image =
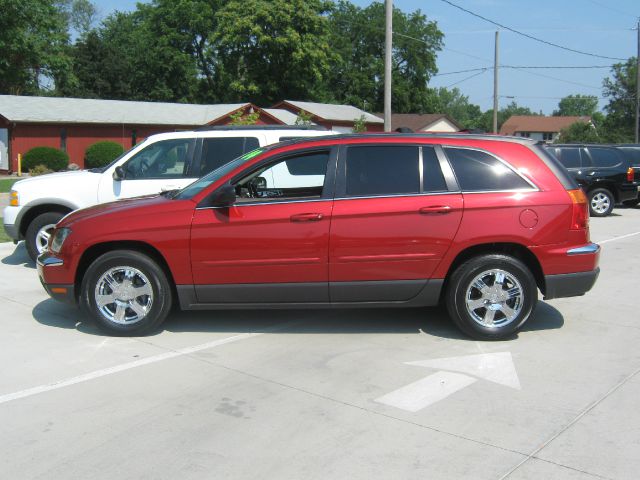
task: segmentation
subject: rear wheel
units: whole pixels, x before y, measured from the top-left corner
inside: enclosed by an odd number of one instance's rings
[[[49,239],[56,224],[63,218],[64,214],[57,212],[46,212],[35,217],[31,222],[27,228],[25,236],[25,243],[29,256],[35,261],[40,254],[46,251]]]
[[[98,327],[107,333],[120,336],[141,335],[157,328],[166,318],[171,308],[172,300],[172,289],[164,271],[152,258],[140,252],[127,250],[118,250],[104,254],[96,259],[89,267],[82,282],[80,303],[82,308],[94,321]]]
[[[516,333],[531,316],[537,302],[537,285],[531,272],[525,264],[513,257],[500,254],[490,254],[475,257],[461,264],[450,277],[446,293],[446,304],[450,317],[463,332],[476,339],[502,339]]]
[[[604,217],[610,215],[614,207],[615,200],[612,193],[608,189],[602,188],[596,188],[588,193],[590,215],[596,217]]]

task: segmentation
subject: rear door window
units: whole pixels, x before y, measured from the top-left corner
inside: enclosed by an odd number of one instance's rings
[[[565,168],[581,168],[581,156],[579,148],[554,148],[552,150],[559,161],[563,164]]]
[[[199,177],[205,175],[247,152],[251,151],[259,147],[259,141],[257,137],[218,137],[214,138],[203,138],[202,145],[202,150],[199,165],[199,171],[194,173]]]
[[[404,194],[416,194],[420,192],[419,146],[352,146],[347,149],[346,166],[346,196],[366,196]]]
[[[508,191],[534,188],[528,182],[496,157],[480,150],[446,147],[444,149],[453,169],[458,182],[462,190],[466,192],[489,191]]]

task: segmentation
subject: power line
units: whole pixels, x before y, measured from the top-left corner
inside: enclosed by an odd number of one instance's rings
[[[475,77],[483,74],[488,69],[483,69],[483,71],[476,73],[465,78],[449,85],[443,88],[450,88],[461,83],[471,79]]]
[[[592,89],[601,90],[601,86],[595,87],[597,86],[588,85],[568,80],[547,75],[539,73],[531,72],[524,69],[514,68],[514,69],[523,71],[523,73],[540,77],[554,80],[583,87]]]
[[[614,60],[626,61],[626,59],[615,57],[611,57],[582,51],[574,49],[550,42],[519,31],[478,14],[456,4],[448,0],[440,0],[443,2],[451,6],[467,13],[511,32],[541,43],[578,54],[599,58]]]
[[[609,6],[611,5],[604,4],[594,0],[588,0],[592,3],[601,7],[618,13],[628,17],[636,17],[637,15],[632,14],[628,12]]]
[[[521,65],[523,66],[515,65],[500,65],[499,68],[514,69],[608,69],[613,68],[613,65],[605,65],[583,66],[531,66]],[[488,66],[486,67],[480,67],[450,72],[440,73],[434,74],[432,77],[449,75],[472,72],[490,69],[493,67]]]
[[[456,74],[474,72],[481,71],[485,71],[492,67],[483,67],[481,68],[474,68],[470,69],[451,72],[439,73],[432,75],[432,77],[441,76],[453,75]]]

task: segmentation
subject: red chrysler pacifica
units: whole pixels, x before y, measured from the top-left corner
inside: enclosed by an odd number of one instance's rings
[[[38,258],[38,273],[51,297],[76,303],[104,330],[115,335],[138,335],[159,327],[176,301],[182,309],[215,309],[347,306],[366,307],[406,307],[429,306],[444,302],[453,321],[468,335],[482,339],[501,339],[519,330],[532,314],[540,290],[546,299],[581,295],[591,289],[598,275],[599,246],[590,242],[587,199],[561,165],[534,142],[527,139],[477,135],[363,134],[289,141],[253,151],[230,162],[182,190],[95,206],[74,212],[59,221],[46,252]]]

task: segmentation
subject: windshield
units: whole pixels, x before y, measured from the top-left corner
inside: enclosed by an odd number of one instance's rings
[[[112,161],[106,166],[88,169],[88,171],[96,173],[103,173],[125,156],[135,149],[140,147],[146,143],[147,139],[137,144],[128,150],[124,152]]]
[[[265,148],[258,148],[247,153],[235,159],[213,171],[189,185],[176,194],[173,198],[178,199],[189,199],[197,194],[244,163],[260,154],[264,152]]]

